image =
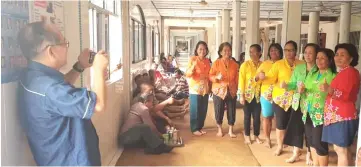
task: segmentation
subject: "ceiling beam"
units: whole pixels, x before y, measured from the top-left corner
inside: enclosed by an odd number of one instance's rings
[[[179,20],[191,20],[191,19],[195,21],[198,20],[214,21],[217,19],[214,17],[179,17],[165,16],[162,18],[166,19]],[[338,20],[338,17],[321,16],[320,19],[320,21],[329,21],[334,22]],[[260,21],[282,21],[282,18],[260,18]],[[302,16],[301,19],[301,21],[309,21],[309,16]],[[246,21],[246,18],[241,18],[242,21]],[[232,21],[232,18],[231,19]]]
[[[189,30],[187,29],[194,30],[206,30],[206,28],[204,27],[183,27],[179,26],[181,27],[174,26],[170,26],[169,29],[172,30]]]

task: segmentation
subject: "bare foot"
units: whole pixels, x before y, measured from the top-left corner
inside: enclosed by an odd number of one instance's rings
[[[199,131],[203,134],[206,134],[208,132],[201,130]]]
[[[285,161],[288,163],[293,163],[299,160],[299,158],[300,154],[293,154],[292,157],[291,157]]]
[[[223,137],[223,132],[222,131],[218,131],[218,134],[217,132],[216,136],[221,137]]]
[[[262,144],[264,142],[257,136],[256,135],[255,139],[258,144]]]
[[[194,133],[193,131],[193,135],[198,136],[204,135],[199,131],[195,131]]]
[[[310,153],[308,152],[307,151],[306,158],[306,165],[311,166],[313,166],[313,161]]]
[[[236,138],[237,136],[232,132],[230,132],[228,133],[231,138]]]
[[[282,154],[282,148],[278,146],[275,152],[274,153],[275,156],[278,156]]]
[[[251,141],[250,136],[248,136],[244,135],[245,143],[246,144],[252,144]]]
[[[265,146],[266,144],[266,147],[271,149],[272,147],[271,140],[270,139],[266,139]]]

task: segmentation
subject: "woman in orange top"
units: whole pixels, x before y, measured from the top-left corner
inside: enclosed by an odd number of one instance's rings
[[[219,57],[213,64],[209,74],[209,77],[212,82],[212,89],[214,105],[216,122],[217,122],[218,131],[217,136],[222,137],[223,135],[222,129],[222,125],[225,107],[225,104],[227,104],[227,117],[229,126],[229,130],[228,135],[233,138],[237,136],[233,132],[233,127],[235,122],[236,110],[237,91],[238,77],[238,67],[239,67],[237,63],[231,59],[231,55],[232,49],[231,44],[227,42],[223,42],[219,47],[218,52]]]
[[[190,124],[191,130],[193,134],[199,136],[205,134],[206,132],[202,130],[207,113],[208,106],[208,102],[210,86],[209,78],[208,77],[210,69],[210,60],[205,56],[209,53],[207,45],[204,41],[199,41],[196,46],[195,53],[194,51],[194,56],[190,57],[189,63],[188,64],[188,68],[185,76],[189,78],[189,90],[190,112]]]

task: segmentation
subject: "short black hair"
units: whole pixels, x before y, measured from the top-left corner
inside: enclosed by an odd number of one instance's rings
[[[143,75],[139,74],[134,77],[134,81],[135,81],[141,78],[142,76]]]
[[[256,48],[257,51],[260,52],[262,51],[262,49],[260,45],[258,44],[253,44],[250,46],[250,48],[254,47],[252,48]]]
[[[176,68],[174,72],[174,73],[179,75],[183,75],[183,72],[178,68]]]
[[[307,43],[304,47],[302,52],[304,53],[307,47],[313,47],[313,49],[314,49],[316,54],[315,59],[316,59],[318,51],[319,51],[320,47],[318,44],[312,43]],[[303,59],[304,61],[304,57],[303,55]]]
[[[277,49],[279,51],[280,55],[280,59],[283,59],[283,51],[282,46],[278,43],[273,43],[269,46],[268,53],[268,58],[271,59],[270,52],[272,47]]]
[[[337,53],[337,50],[342,48],[343,49],[347,50],[348,54],[349,52],[350,57],[352,57],[352,61],[351,61],[350,65],[354,67],[358,65],[359,55],[356,48],[353,44],[347,43],[344,43],[336,45],[335,49],[335,53]]]
[[[49,42],[50,44],[54,44],[60,42],[60,40],[57,34],[48,30],[47,31],[46,23],[42,21],[38,21],[38,22],[29,23],[20,30],[18,34],[17,40],[19,44],[21,50],[24,56],[29,60],[33,59],[35,56],[39,54],[39,48],[44,42],[45,41]]]
[[[295,50],[296,53],[298,48],[297,47],[297,43],[295,41],[291,40],[287,42],[286,42],[285,46],[288,44],[292,44]]]
[[[206,49],[206,55],[210,54],[209,53],[209,51],[207,43],[203,41],[199,41],[196,45],[194,53],[195,56],[199,56],[198,55],[197,51],[200,45],[204,45]]]
[[[225,42],[221,43],[218,49],[218,52],[219,58],[222,58],[221,51],[222,53],[223,48],[227,46],[231,48],[229,49],[232,50],[232,47],[230,43],[228,42]]]
[[[319,49],[318,49],[317,53],[321,52],[325,54],[327,57],[329,61],[329,67],[333,73],[337,73],[337,70],[334,59],[335,54],[331,49],[325,48],[321,48]]]

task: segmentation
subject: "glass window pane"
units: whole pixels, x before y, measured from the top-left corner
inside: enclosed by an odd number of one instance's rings
[[[134,55],[135,59],[134,62],[138,62],[139,58],[139,33],[138,22],[134,22]]]

